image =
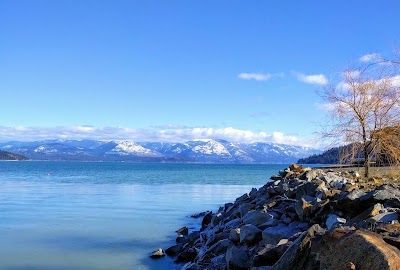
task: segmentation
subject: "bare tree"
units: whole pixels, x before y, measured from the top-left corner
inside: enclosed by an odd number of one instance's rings
[[[329,115],[329,121],[326,126],[326,131],[322,134],[327,137],[333,137],[350,146],[344,148],[347,152],[345,158],[347,161],[354,160],[357,154],[361,153],[363,157],[365,171],[363,176],[368,177],[370,162],[384,159],[391,164],[399,163],[400,157],[400,77],[396,65],[367,64],[360,67],[347,69],[340,75],[338,79],[323,90],[322,96],[328,107]]]
[[[372,61],[372,63],[377,64],[396,65],[400,65],[400,47],[397,47],[394,52],[395,56],[394,58],[382,58],[378,53],[378,57]]]

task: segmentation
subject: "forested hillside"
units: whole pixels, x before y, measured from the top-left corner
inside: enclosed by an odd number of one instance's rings
[[[0,150],[0,160],[27,160],[28,158],[24,156]]]

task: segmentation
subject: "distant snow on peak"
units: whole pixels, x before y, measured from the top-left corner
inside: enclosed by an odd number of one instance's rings
[[[34,152],[49,153],[53,153],[58,152],[58,150],[51,147],[47,147],[47,146],[42,145],[34,149]]]
[[[214,155],[212,154],[219,155],[230,155],[229,151],[220,143],[214,140],[208,140],[206,144],[199,145],[195,146],[192,150],[197,153],[200,153],[208,155]]]
[[[119,140],[114,142],[117,143],[117,144],[114,149],[113,149],[107,153],[109,154],[113,154],[117,153],[120,155],[129,155],[133,154],[142,156],[157,157],[162,156],[161,154],[153,150],[149,149],[148,149],[138,144],[131,141],[125,141]]]

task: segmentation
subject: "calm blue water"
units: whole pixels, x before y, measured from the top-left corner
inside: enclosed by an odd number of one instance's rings
[[[195,229],[201,221],[190,218],[191,214],[207,210],[216,210],[219,205],[232,200],[253,188],[261,186],[267,182],[270,176],[286,165],[215,165],[193,164],[154,164],[63,162],[0,162],[0,269],[15,270],[61,270],[74,269],[97,270],[124,270],[131,269],[155,270],[172,269],[176,267],[169,258],[154,260],[148,259],[148,253],[160,247],[165,248],[173,244],[176,236],[173,232],[178,228],[188,224]]]

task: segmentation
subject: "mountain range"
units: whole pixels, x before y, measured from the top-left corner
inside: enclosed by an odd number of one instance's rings
[[[135,142],[126,140],[110,141],[86,140],[49,140],[43,141],[24,142],[16,141],[4,143],[0,143],[0,150],[11,152],[25,156],[32,160],[53,160],[76,161],[121,161],[144,162],[187,162],[210,163],[288,163],[296,162],[300,158],[322,153],[322,151],[317,149],[306,147],[281,144],[260,142],[250,143],[239,143],[229,142],[225,140],[197,140],[180,143],[152,142]]]

